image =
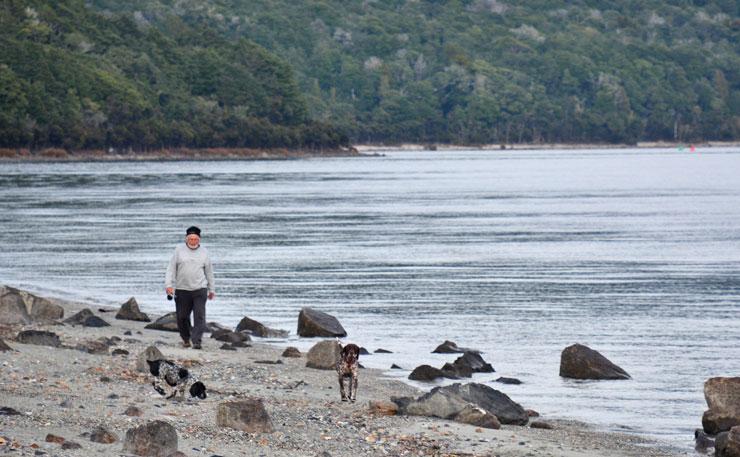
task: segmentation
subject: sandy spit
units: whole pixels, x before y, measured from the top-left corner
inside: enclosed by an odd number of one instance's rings
[[[65,347],[114,335],[123,339],[113,348],[125,349],[129,355],[95,355],[72,349],[27,345],[14,342],[19,327],[0,327],[0,335],[15,351],[0,353],[0,406],[16,409],[21,415],[0,415],[0,455],[123,456],[122,441],[128,429],[153,420],[167,420],[178,432],[178,449],[187,456],[409,456],[594,457],[649,457],[686,455],[652,442],[629,435],[593,431],[587,424],[538,418],[555,426],[553,430],[514,426],[491,430],[432,418],[371,415],[368,408],[369,400],[389,400],[391,396],[418,395],[423,393],[400,381],[384,378],[380,370],[361,369],[358,402],[351,404],[340,402],[335,372],[305,368],[305,358],[282,358],[283,347],[252,342],[252,347],[229,351],[220,350],[221,342],[205,337],[203,351],[180,348],[178,334],[144,329],[145,323],[113,319],[116,311],[93,305],[67,304],[65,318],[86,306],[112,325],[99,329],[65,325],[35,325],[26,327],[57,332]],[[207,400],[167,401],[152,389],[150,376],[135,371],[136,357],[149,345],[155,345],[169,358],[191,366],[210,389]],[[250,434],[216,426],[216,405],[225,401],[248,397],[262,398],[276,430],[269,434]],[[111,444],[92,443],[88,435],[99,425],[116,434],[119,440]],[[44,441],[49,433],[80,444],[81,449],[63,449],[60,444]],[[132,404],[144,412],[140,418],[122,414]],[[281,364],[256,363],[281,360]]]

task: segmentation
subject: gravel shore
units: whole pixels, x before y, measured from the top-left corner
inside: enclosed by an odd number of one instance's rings
[[[0,326],[0,336],[14,351],[0,352],[0,407],[11,408],[21,414],[7,415],[0,412],[0,455],[124,455],[122,441],[128,429],[155,420],[167,421],[177,430],[179,451],[188,456],[347,456],[354,455],[387,456],[561,456],[572,457],[599,456],[672,456],[685,455],[631,435],[596,432],[585,424],[539,418],[553,426],[552,430],[505,425],[498,431],[433,418],[373,415],[368,408],[369,400],[388,401],[391,396],[417,396],[423,393],[408,385],[385,377],[380,370],[361,369],[357,403],[340,402],[335,372],[305,368],[305,358],[282,358],[283,348],[251,341],[251,347],[228,351],[219,349],[222,343],[206,337],[202,350],[180,348],[178,334],[144,329],[145,323],[114,319],[115,310],[100,311],[101,307],[89,307],[112,326],[99,328],[63,325],[35,325],[26,327],[57,332],[65,347],[57,348],[16,343],[14,339],[20,327]],[[167,357],[190,367],[210,389],[208,399],[165,400],[151,388],[151,376],[136,371],[137,355],[153,344]],[[269,434],[249,434],[215,425],[218,403],[241,398],[262,398],[275,430]],[[121,338],[110,348],[129,351],[122,355],[91,354],[68,348],[101,338]],[[90,441],[90,433],[100,426],[117,435],[117,441],[107,444]],[[70,316],[84,306],[79,304],[67,304],[64,316]],[[45,441],[48,433],[63,438],[67,445]],[[140,417],[123,414],[131,405],[139,409]]]

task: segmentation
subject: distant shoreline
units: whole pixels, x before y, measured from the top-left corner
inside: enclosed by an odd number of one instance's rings
[[[596,149],[600,150],[617,149],[676,149],[683,148],[690,150],[691,146],[700,149],[720,147],[740,147],[740,141],[709,141],[693,143],[669,142],[639,142],[635,145],[615,144],[578,143],[574,144],[558,143],[537,144],[533,143],[506,144],[464,145],[436,143],[404,143],[392,145],[384,144],[359,144],[344,148],[315,150],[278,148],[266,149],[234,148],[176,148],[151,151],[103,150],[91,150],[69,151],[59,148],[46,148],[33,152],[24,148],[0,148],[0,162],[97,162],[138,161],[204,161],[237,160],[251,161],[262,160],[291,160],[311,158],[382,156],[384,152],[395,151],[426,151],[433,152],[439,150],[458,151],[484,150],[489,151],[512,150],[575,150]]]
[[[629,149],[684,148],[689,149],[692,145],[696,148],[735,147],[740,147],[740,141],[704,141],[695,143],[687,142],[639,142],[633,145],[625,144],[583,143],[527,143],[505,144],[461,145],[437,143],[403,143],[394,145],[374,144],[357,144],[352,146],[361,153],[366,153],[390,151],[412,151],[457,150],[461,151],[472,150],[550,150],[619,149]]]
[[[105,162],[128,161],[192,161],[243,160],[287,160],[324,157],[353,157],[362,155],[354,147],[336,149],[318,149],[320,150],[279,148],[269,149],[230,148],[174,148],[143,152],[112,149],[108,151],[96,150],[69,151],[59,148],[46,148],[38,151],[32,152],[27,149],[0,149],[0,162]]]

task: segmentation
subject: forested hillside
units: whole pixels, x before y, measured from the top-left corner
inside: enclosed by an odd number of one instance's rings
[[[437,141],[461,143],[484,143],[529,141],[630,142],[641,140],[740,139],[739,4],[736,0],[374,0],[130,0],[89,0],[100,11],[126,11],[143,22],[164,25],[173,14],[190,24],[209,24],[230,38],[248,37],[289,62],[296,72],[312,117],[341,124],[355,141]]]
[[[86,6],[82,0],[42,1],[3,0],[0,4],[0,147],[27,147],[33,149],[50,146],[72,149],[90,149],[114,147],[141,150],[172,147],[337,147],[348,140],[330,126],[309,119],[305,98],[301,94],[292,69],[286,62],[244,37],[227,37],[213,27],[169,15],[154,27],[136,15],[100,13]]]
[[[740,4],[735,0],[527,0],[139,0],[4,0],[0,5],[0,146],[60,145],[68,148],[206,146],[329,146],[353,142],[439,142],[472,144],[526,142],[602,142],[740,140]]]

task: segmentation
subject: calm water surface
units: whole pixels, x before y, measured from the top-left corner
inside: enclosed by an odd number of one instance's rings
[[[353,341],[373,351],[381,347],[395,352],[362,357],[366,366],[388,369],[393,362],[409,370],[422,363],[440,366],[456,356],[429,353],[445,339],[482,350],[497,372],[473,377],[475,381],[488,383],[545,416],[585,420],[603,428],[647,435],[688,451],[705,406],[701,387],[708,376],[740,376],[740,148],[682,152],[671,150],[392,152],[381,158],[323,159],[294,161],[0,164],[0,226],[5,242],[0,255],[0,282],[56,296],[116,306],[134,295],[146,313],[165,313],[172,307],[162,292],[164,271],[170,255],[188,225],[199,225],[215,263],[218,297],[209,306],[209,319],[235,325],[244,314],[294,334],[299,308],[309,305],[338,316]],[[576,341],[596,349],[630,373],[632,381],[575,382],[558,377],[560,351]],[[315,342],[293,336],[283,343],[306,349]],[[512,386],[491,382],[499,376],[520,378],[524,384]],[[388,373],[405,378],[408,370]]]

